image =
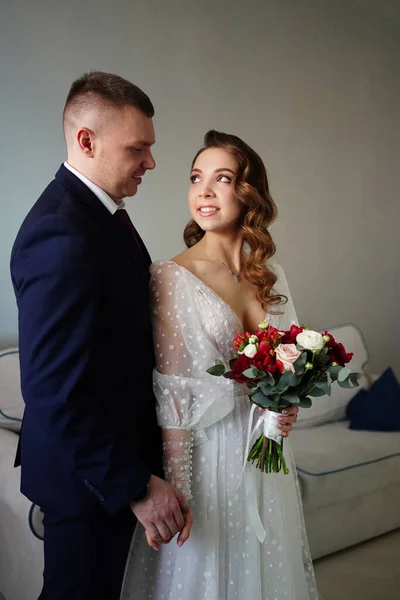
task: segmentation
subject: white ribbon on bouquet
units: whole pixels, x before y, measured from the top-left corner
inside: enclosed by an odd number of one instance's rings
[[[260,542],[263,543],[266,537],[266,533],[259,513],[256,490],[256,468],[246,468],[251,443],[255,435],[262,425],[262,432],[266,438],[270,439],[280,444],[282,440],[282,435],[281,431],[278,427],[278,421],[279,413],[270,411],[267,409],[264,410],[253,427],[254,412],[258,408],[256,404],[253,404],[250,413],[247,431],[246,447],[245,448],[243,470],[245,490],[250,522],[255,533]]]

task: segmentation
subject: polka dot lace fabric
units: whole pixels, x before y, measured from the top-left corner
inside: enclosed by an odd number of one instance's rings
[[[255,489],[255,502],[250,499],[243,481],[243,465],[250,404],[244,387],[223,378],[217,378],[207,374],[206,369],[218,359],[228,362],[232,355],[232,338],[243,328],[239,318],[226,303],[192,273],[170,261],[156,261],[151,268],[151,290],[156,360],[154,380],[158,419],[164,431],[164,462],[167,479],[190,499],[194,520],[190,540],[180,549],[175,540],[155,551],[148,547],[142,527],[137,527],[133,540],[121,600],[318,600],[318,595],[304,525],[299,488],[289,442],[285,441],[285,454],[290,470],[289,475],[279,474],[264,475],[250,465],[245,466]],[[277,328],[287,328],[297,320],[283,270],[276,265],[276,290],[289,298],[280,315],[267,315],[269,322]],[[261,545],[252,527],[251,511],[259,512],[266,534],[265,541]]]

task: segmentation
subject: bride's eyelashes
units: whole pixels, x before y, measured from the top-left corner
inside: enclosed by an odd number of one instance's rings
[[[220,175],[216,178],[217,183],[218,182],[226,183],[230,183],[232,182],[232,178],[226,175],[222,175],[224,174]],[[191,175],[190,178],[191,183],[198,183],[200,180],[200,176],[198,175]]]

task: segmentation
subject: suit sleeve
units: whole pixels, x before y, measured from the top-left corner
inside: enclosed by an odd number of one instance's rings
[[[63,453],[63,463],[73,476],[92,490],[110,513],[118,511],[143,495],[151,474],[140,458],[123,441],[111,427],[93,395],[90,384],[86,380],[90,354],[93,349],[93,333],[96,322],[100,319],[100,274],[91,248],[67,217],[60,215],[47,215],[39,220],[24,237],[14,255],[11,267],[19,311],[19,336],[22,392],[28,410],[39,426],[41,433],[56,453]]]

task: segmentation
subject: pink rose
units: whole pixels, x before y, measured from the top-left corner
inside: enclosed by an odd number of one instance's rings
[[[294,373],[295,371],[293,364],[301,354],[302,352],[298,350],[294,344],[279,344],[275,351],[276,357],[283,365],[283,371],[285,372],[290,371]]]

